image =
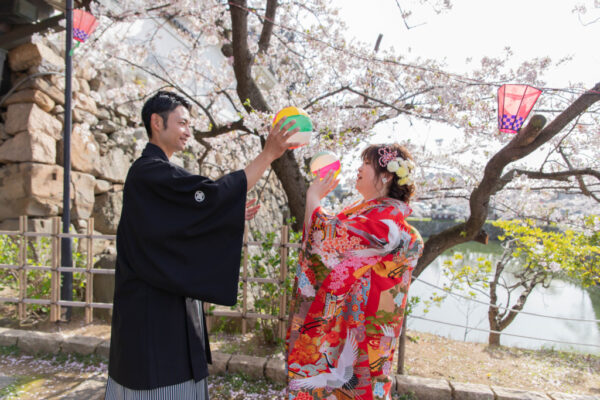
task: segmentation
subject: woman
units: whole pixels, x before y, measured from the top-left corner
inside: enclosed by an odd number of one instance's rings
[[[423,243],[419,233],[404,220],[411,212],[408,202],[415,189],[412,179],[414,168],[410,154],[403,146],[393,145],[372,145],[363,151],[356,187],[364,199],[335,216],[327,214],[318,204],[338,183],[331,172],[321,181],[315,180],[307,192],[303,239],[292,299],[287,341],[288,357],[289,399],[307,400],[314,399],[390,399],[393,353],[401,329],[412,270],[421,254]]]

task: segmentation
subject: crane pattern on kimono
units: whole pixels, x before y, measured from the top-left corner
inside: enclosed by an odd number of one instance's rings
[[[347,338],[342,351],[338,359],[337,366],[333,366],[325,355],[326,361],[330,372],[326,373],[321,373],[315,376],[299,379],[294,379],[290,381],[290,388],[295,390],[302,389],[309,389],[324,388],[329,391],[339,388],[352,389],[359,380],[354,373],[354,365],[358,357],[358,345],[352,332],[350,332]]]

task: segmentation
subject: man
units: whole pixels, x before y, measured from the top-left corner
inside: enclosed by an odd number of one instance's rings
[[[246,204],[246,192],[253,187],[269,165],[295,143],[286,142],[297,129],[287,132],[281,123],[271,129],[262,152],[243,170],[233,172],[215,181],[188,172],[168,161],[173,153],[182,150],[190,136],[190,105],[185,99],[174,93],[160,91],[147,100],[142,110],[142,119],[150,139],[140,158],[133,163],[126,178],[123,195],[123,207],[117,233],[117,257],[109,368],[106,399],[208,399],[206,380],[210,352],[200,300],[223,305],[236,304],[244,221],[256,215],[258,207]]]

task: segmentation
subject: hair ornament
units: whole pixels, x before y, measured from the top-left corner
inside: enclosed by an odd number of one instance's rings
[[[397,158],[398,156],[397,151],[393,151],[387,146],[379,149],[378,152],[380,156],[378,161],[381,167],[385,168],[388,164],[391,161]]]
[[[397,182],[399,186],[406,185],[410,185],[414,183],[413,174],[415,168],[415,164],[410,160],[405,159],[401,157],[395,157],[388,160],[387,161],[385,166],[389,172],[395,174],[398,178]],[[383,154],[390,154],[390,152],[383,152]],[[381,161],[382,158],[380,158],[380,165],[382,164]],[[382,154],[381,150],[379,154]]]

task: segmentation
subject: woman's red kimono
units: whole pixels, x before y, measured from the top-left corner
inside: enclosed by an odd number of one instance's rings
[[[333,399],[390,399],[393,354],[402,325],[412,271],[422,252],[423,242],[418,232],[404,220],[412,211],[407,204],[398,200],[384,197],[348,208],[336,216],[327,215],[318,207],[311,217],[310,225],[305,227],[291,306],[287,343],[288,355],[289,400]]]

